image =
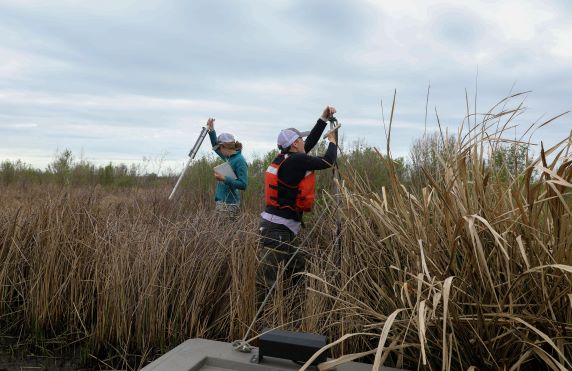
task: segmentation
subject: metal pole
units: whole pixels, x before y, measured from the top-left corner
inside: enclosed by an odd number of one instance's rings
[[[341,200],[341,196],[339,192],[339,174],[337,162],[332,166],[333,186],[333,190],[336,203],[336,225],[334,245],[334,250],[337,255],[337,259],[338,267],[341,268],[341,259],[342,255],[341,248],[341,215],[340,210]],[[339,149],[338,136],[338,130],[341,125],[334,116],[329,118],[330,126],[330,132],[335,132],[335,136],[336,144]]]
[[[168,198],[170,200],[172,199],[180,183],[183,178],[186,171],[191,162],[194,158],[206,136],[208,132],[208,127],[203,127],[198,139],[189,153],[189,159],[186,164],[181,173],[176,183],[174,188]]]

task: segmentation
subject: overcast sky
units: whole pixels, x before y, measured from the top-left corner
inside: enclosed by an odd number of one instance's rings
[[[430,83],[428,130],[436,129],[436,109],[443,125],[456,132],[466,113],[465,88],[473,111],[476,90],[477,96],[476,112],[485,112],[511,92],[532,91],[526,98],[527,112],[517,120],[522,127],[572,109],[572,0],[438,1],[301,0],[297,1],[154,0],[70,1],[58,0],[0,0],[0,160],[20,159],[39,168],[54,160],[55,152],[70,149],[74,155],[96,163],[140,163],[145,157],[151,163],[179,170],[208,117],[215,117],[217,132],[232,132],[244,145],[247,158],[273,150],[279,130],[290,126],[309,130],[327,103],[336,107],[346,146],[359,139],[373,146],[386,147],[380,101],[387,117],[395,89],[397,94],[391,149],[395,156],[406,155],[413,140],[424,133],[427,88]],[[569,115],[536,132],[532,141],[552,143],[568,137],[572,126]],[[206,140],[200,154],[210,150]]]

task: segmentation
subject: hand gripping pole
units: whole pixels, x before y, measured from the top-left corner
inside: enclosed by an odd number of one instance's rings
[[[189,153],[189,158],[178,179],[173,190],[172,191],[168,199],[170,200],[173,198],[176,191],[188,168],[190,163],[194,158],[206,136],[208,132],[207,127],[203,127],[198,139]]]

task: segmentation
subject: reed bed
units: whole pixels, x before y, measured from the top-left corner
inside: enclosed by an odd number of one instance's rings
[[[305,274],[279,279],[277,288],[250,332],[251,343],[264,327],[323,333],[331,339],[330,354],[336,358],[330,365],[355,359],[372,362],[375,370],[381,365],[430,370],[491,369],[516,370],[547,368],[560,370],[572,368],[571,313],[572,181],[571,137],[551,149],[542,149],[535,159],[527,159],[522,169],[512,163],[490,161],[504,144],[528,147],[528,142],[505,139],[504,133],[514,119],[516,111],[502,109],[483,115],[481,123],[460,131],[430,167],[419,167],[415,183],[392,157],[388,147],[384,154],[369,148],[366,172],[354,163],[351,151],[340,156],[338,178],[332,182],[331,172],[322,172],[320,183],[323,194],[298,241],[307,263]],[[190,182],[175,202],[168,202],[169,186],[160,184],[155,187],[109,189],[96,186],[2,186],[0,200],[0,336],[51,353],[76,344],[86,365],[137,369],[187,338],[198,337],[231,341],[245,337],[256,313],[257,225],[262,202],[253,192],[246,195],[241,219],[231,224],[214,214],[209,183],[199,185],[205,192],[189,192]],[[257,162],[251,177],[259,179],[265,166]],[[384,181],[374,180],[366,174],[383,174]],[[200,163],[207,173],[211,164]]]
[[[88,344],[87,352],[95,356],[108,353],[109,349],[116,349],[114,356],[140,355],[152,348],[164,351],[175,343],[189,337],[228,338],[236,331],[234,323],[250,313],[244,303],[242,287],[228,289],[232,282],[236,285],[243,281],[241,276],[232,281],[233,267],[254,254],[255,236],[239,232],[229,233],[212,212],[202,208],[187,214],[185,206],[172,207],[161,192],[148,191],[111,195],[95,188],[40,192],[30,203],[2,209],[0,224],[2,270],[0,274],[0,307],[3,328],[7,334],[34,334],[36,341],[61,337]],[[250,225],[254,222],[245,216],[240,225]]]
[[[341,260],[331,274],[312,276],[318,287],[308,289],[327,299],[338,314],[332,333],[341,335],[331,346],[335,349],[346,343],[345,355],[321,368],[326,368],[355,358],[369,356],[376,369],[384,363],[401,367],[452,370],[485,369],[517,370],[546,368],[558,370],[572,369],[572,264],[572,136],[550,149],[542,148],[537,159],[530,159],[522,172],[514,171],[516,163],[491,163],[502,142],[525,146],[527,154],[529,143],[504,139],[503,135],[516,111],[502,110],[494,114],[487,114],[479,125],[473,126],[466,135],[461,131],[452,145],[453,151],[440,155],[433,173],[423,168],[425,184],[407,188],[396,173],[390,155],[377,154],[389,170],[392,186],[374,193],[349,172],[339,185],[340,194],[330,196],[330,213],[342,218],[337,247]]]

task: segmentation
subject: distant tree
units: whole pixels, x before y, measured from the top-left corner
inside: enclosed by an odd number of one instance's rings
[[[114,169],[112,163],[110,162],[109,164],[104,167],[102,167],[98,168],[98,180],[99,184],[104,185],[110,185],[113,183],[114,175]]]
[[[348,174],[352,177],[356,177],[363,181],[371,189],[377,190],[390,185],[389,171],[387,167],[387,162],[383,160],[374,148],[363,145],[356,145],[345,154],[338,162],[338,163],[348,167]],[[404,158],[400,157],[395,159],[391,159],[398,178],[402,179],[404,175]],[[341,171],[347,171],[345,169]]]
[[[16,174],[16,169],[13,163],[9,161],[3,161],[0,165],[0,178],[2,181],[2,183],[6,185],[11,183],[15,180]]]
[[[515,178],[522,174],[530,163],[531,162],[528,157],[528,146],[518,143],[512,143],[508,145],[500,145],[493,149],[489,163],[490,168],[499,180],[506,181],[512,178]]]
[[[59,153],[54,161],[48,165],[48,172],[54,175],[57,182],[61,184],[69,184],[71,179],[71,173],[73,158],[71,150],[66,149],[61,153]]]
[[[75,164],[73,166],[71,170],[71,180],[74,185],[85,184],[92,184],[96,181],[95,172],[95,166],[87,161],[82,159],[82,160]]]
[[[430,175],[433,179],[438,180],[442,179],[443,170],[442,161],[447,161],[456,155],[456,141],[454,136],[443,137],[439,132],[435,132],[424,136],[414,141],[409,154],[411,162],[408,168],[409,178],[413,185],[423,187],[427,182],[427,178],[426,174]]]

